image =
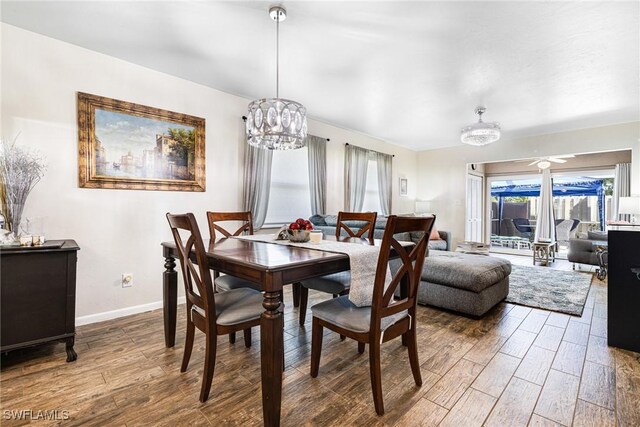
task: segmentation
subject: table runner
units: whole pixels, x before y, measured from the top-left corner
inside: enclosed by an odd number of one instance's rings
[[[303,243],[291,242],[287,240],[275,240],[275,234],[257,234],[259,235],[236,236],[235,238],[246,240],[285,245],[329,252],[345,254],[349,256],[350,264],[351,278],[350,291],[348,295],[350,301],[358,307],[371,306],[372,303],[374,283],[380,248],[376,246],[364,245],[359,243],[339,242],[324,240],[319,243],[313,243],[307,242]],[[386,269],[385,291],[391,282],[391,276],[389,268]]]

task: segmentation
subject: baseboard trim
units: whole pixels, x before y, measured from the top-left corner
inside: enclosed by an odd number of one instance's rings
[[[163,307],[163,302],[161,301],[145,304],[99,313],[84,316],[76,317],[76,326],[81,326],[114,319],[144,312],[155,310]],[[178,304],[186,303],[185,297],[183,296],[178,298]]]

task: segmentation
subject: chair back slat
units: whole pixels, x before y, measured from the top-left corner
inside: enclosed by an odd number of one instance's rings
[[[253,228],[252,215],[250,211],[244,212],[207,212],[207,216],[210,234],[210,239],[215,242],[216,238],[216,231],[223,235],[222,236],[226,238],[243,234],[253,235],[254,231]],[[231,232],[220,225],[219,222],[230,222],[228,221],[241,222],[241,224],[239,228],[233,232]]]
[[[367,237],[371,243],[373,243],[374,237],[374,229],[377,216],[377,212],[344,212],[340,211],[338,215],[336,231],[336,238],[340,238],[342,230],[345,230],[349,237],[363,237],[365,233],[368,233]],[[367,223],[356,232],[354,232],[348,225],[343,222],[350,221],[366,222]]]
[[[392,215],[388,218],[381,246],[376,273],[373,295],[371,323],[371,333],[379,332],[381,319],[404,310],[409,310],[410,315],[415,316],[418,286],[420,281],[430,235],[435,221],[435,216],[419,217],[400,217]],[[401,264],[397,271],[393,274],[389,285],[385,291],[385,281],[389,260],[393,250],[398,255]],[[398,242],[394,236],[397,233],[419,232],[421,237],[414,245],[404,246]],[[398,301],[393,301],[393,296],[401,284],[406,284],[406,296]]]
[[[209,273],[206,253],[201,235],[193,213],[181,214],[166,214],[176,246],[184,283],[187,302],[188,306],[195,305],[203,310],[208,317],[210,313],[215,313],[215,302],[211,277]],[[181,234],[181,230],[187,233],[186,243]],[[196,266],[193,261],[195,257]]]

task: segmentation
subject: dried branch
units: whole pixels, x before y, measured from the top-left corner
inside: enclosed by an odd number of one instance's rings
[[[39,154],[15,145],[17,137],[10,143],[4,140],[0,140],[0,198],[2,213],[11,231],[17,236],[23,210],[28,195],[44,174],[46,167],[43,159]]]

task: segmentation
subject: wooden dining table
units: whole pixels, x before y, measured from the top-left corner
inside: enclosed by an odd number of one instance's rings
[[[207,257],[209,268],[216,271],[245,279],[262,285],[265,312],[261,316],[260,332],[261,336],[261,367],[263,414],[265,426],[276,426],[280,424],[284,345],[283,344],[283,315],[281,309],[280,293],[284,285],[323,275],[349,270],[349,256],[344,254],[293,246],[231,238],[225,238],[209,242],[207,249]],[[163,300],[165,343],[167,347],[173,347],[175,343],[177,300],[177,276],[175,259],[178,254],[174,242],[163,242],[162,247],[165,260],[163,278]],[[368,240],[357,238],[339,239],[351,243],[369,244]],[[335,237],[325,237],[326,240],[335,240]]]

